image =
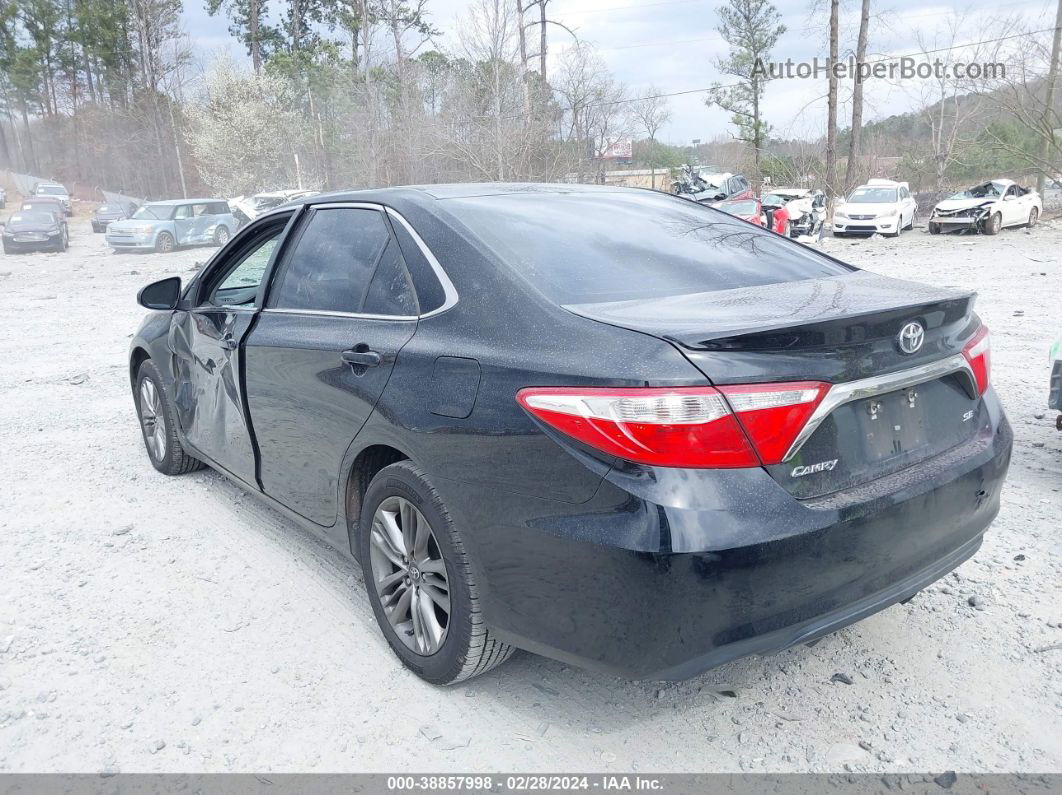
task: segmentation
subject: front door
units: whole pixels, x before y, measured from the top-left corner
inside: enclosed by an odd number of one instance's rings
[[[250,428],[245,416],[240,376],[241,344],[255,316],[257,294],[263,278],[284,231],[288,217],[279,217],[249,228],[221,252],[197,286],[190,311],[179,313],[171,327],[169,342],[175,357],[176,401],[179,422],[191,447],[251,486],[255,485],[256,468]]]
[[[259,477],[264,491],[299,514],[325,527],[336,523],[342,461],[349,446],[369,416],[386,385],[398,353],[416,331],[418,310],[413,289],[386,216],[375,207],[362,205],[318,208],[306,218],[277,268],[265,307],[246,342],[245,367],[249,412],[254,424],[260,459]]]

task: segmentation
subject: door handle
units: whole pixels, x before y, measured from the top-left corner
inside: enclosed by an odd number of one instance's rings
[[[382,356],[378,353],[368,349],[358,350],[364,346],[359,347],[341,352],[341,357],[345,364],[366,367],[374,367],[380,365],[382,361]]]
[[[230,336],[225,336],[220,339],[220,343],[222,348],[226,350],[230,351],[237,350],[238,344],[234,338]]]

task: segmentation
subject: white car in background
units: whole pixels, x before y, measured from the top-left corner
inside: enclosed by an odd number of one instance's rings
[[[997,179],[964,190],[937,204],[932,212],[928,226],[931,234],[960,229],[976,229],[988,235],[996,235],[1002,228],[1026,225],[1031,227],[1036,224],[1043,209],[1043,203],[1039,194],[1033,189],[1025,189],[1008,179]]]
[[[851,234],[897,236],[905,229],[913,228],[917,205],[910,192],[908,183],[882,179],[871,179],[865,184],[854,189],[845,202],[838,205],[834,212],[832,226],[833,236],[840,237]]]

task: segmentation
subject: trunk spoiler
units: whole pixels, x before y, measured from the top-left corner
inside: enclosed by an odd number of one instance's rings
[[[919,307],[944,302],[966,301],[968,312],[977,293],[950,288],[940,288],[878,275],[866,270],[831,277],[691,294],[610,302],[564,305],[565,309],[577,315],[616,326],[653,334],[691,348],[698,348],[713,340],[844,319],[853,319],[885,311]]]

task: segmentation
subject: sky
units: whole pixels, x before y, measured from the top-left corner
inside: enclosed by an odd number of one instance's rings
[[[636,93],[651,87],[667,93],[707,88],[721,79],[714,63],[729,52],[727,44],[717,32],[719,0],[551,0],[550,15],[573,29],[582,41],[592,43],[616,77]],[[1041,29],[1053,26],[1057,0],[975,0],[971,3],[936,3],[931,0],[873,0],[869,52],[875,57],[906,55],[954,43],[979,41],[998,35],[1000,15],[1019,17]],[[790,79],[772,81],[767,87],[763,110],[775,136],[785,138],[816,138],[826,126],[826,79]],[[772,61],[807,61],[827,55],[826,4],[813,13],[811,1],[795,3],[775,2],[786,30],[772,53]],[[676,145],[689,144],[693,139],[710,140],[732,132],[726,112],[705,105],[703,92],[668,98],[672,118],[658,137]],[[246,60],[246,50],[228,35],[226,19],[207,15],[204,0],[185,0],[184,25],[203,58],[221,50]],[[865,122],[916,109],[924,100],[927,85],[916,80],[897,84],[870,80],[866,84]],[[428,0],[431,23],[443,31],[437,42],[440,48],[457,48],[460,25],[470,0]],[[859,4],[854,0],[841,0],[841,50],[853,47],[859,22]],[[549,26],[550,70],[573,38],[557,26]],[[955,39],[948,31],[960,10],[966,16]],[[963,49],[950,56],[962,60]]]

